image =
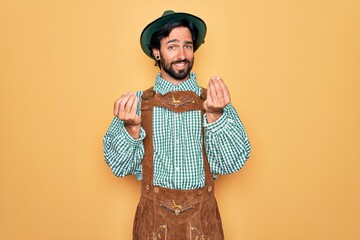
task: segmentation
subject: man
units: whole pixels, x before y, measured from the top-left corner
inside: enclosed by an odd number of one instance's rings
[[[144,28],[140,40],[143,51],[156,62],[160,69],[153,87],[145,91],[124,94],[115,103],[113,112],[115,117],[104,138],[104,152],[106,161],[116,176],[122,177],[133,173],[142,183],[141,196],[134,222],[133,239],[169,239],[173,240],[198,239],[211,239],[220,240],[224,238],[220,216],[214,194],[214,180],[218,174],[228,174],[238,171],[244,164],[250,155],[250,146],[246,132],[230,100],[230,94],[222,78],[218,76],[211,77],[206,90],[200,87],[196,81],[196,75],[190,72],[194,63],[194,53],[204,41],[207,26],[203,20],[190,14],[165,11],[163,15]]]

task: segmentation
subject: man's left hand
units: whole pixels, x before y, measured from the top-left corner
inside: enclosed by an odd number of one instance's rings
[[[223,112],[223,108],[228,105],[231,101],[230,94],[227,87],[224,82],[222,78],[219,76],[212,76],[208,84],[207,91],[207,99],[204,103],[203,106],[206,112],[208,123],[210,123],[214,122],[221,116]]]

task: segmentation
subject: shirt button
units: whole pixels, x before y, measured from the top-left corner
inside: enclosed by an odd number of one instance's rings
[[[145,187],[145,190],[148,191],[149,191],[151,187],[149,187],[151,186],[147,184]]]
[[[154,191],[155,193],[159,193],[159,188],[158,187],[154,187]]]
[[[198,195],[201,195],[202,193],[201,189],[200,191],[199,189],[197,192]]]
[[[210,186],[207,188],[208,192],[211,192],[212,191],[212,187]]]

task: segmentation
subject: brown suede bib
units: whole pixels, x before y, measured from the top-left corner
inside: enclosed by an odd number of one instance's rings
[[[205,185],[203,188],[191,190],[184,190],[170,189],[153,185],[153,148],[152,125],[152,110],[154,106],[159,107],[164,107],[175,112],[181,112],[193,110],[200,110],[204,112],[203,107],[203,102],[206,98],[206,89],[202,89],[201,97],[191,91],[185,91],[169,92],[165,96],[155,92],[151,88],[143,92],[141,107],[142,126],[146,132],[146,136],[144,140],[145,152],[142,164],[142,173],[143,177],[140,201],[138,205],[134,221],[133,234],[133,239],[138,240],[224,240],[221,220],[216,200],[214,196],[214,186],[213,177],[206,157],[205,148],[203,143],[203,152],[205,176]]]

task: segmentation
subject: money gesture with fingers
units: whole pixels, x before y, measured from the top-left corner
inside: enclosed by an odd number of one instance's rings
[[[214,122],[215,121],[222,115],[223,109],[226,106],[231,102],[230,94],[227,87],[224,82],[222,78],[218,76],[213,76],[209,81],[207,89],[207,99],[204,103],[203,106],[206,112],[208,123]]]
[[[113,112],[114,116],[118,118],[124,122],[126,130],[127,130],[130,135],[134,138],[139,138],[140,134],[141,118],[136,112],[138,103],[138,99],[135,93],[130,92],[123,95],[118,99],[115,101],[114,106],[114,110]]]

